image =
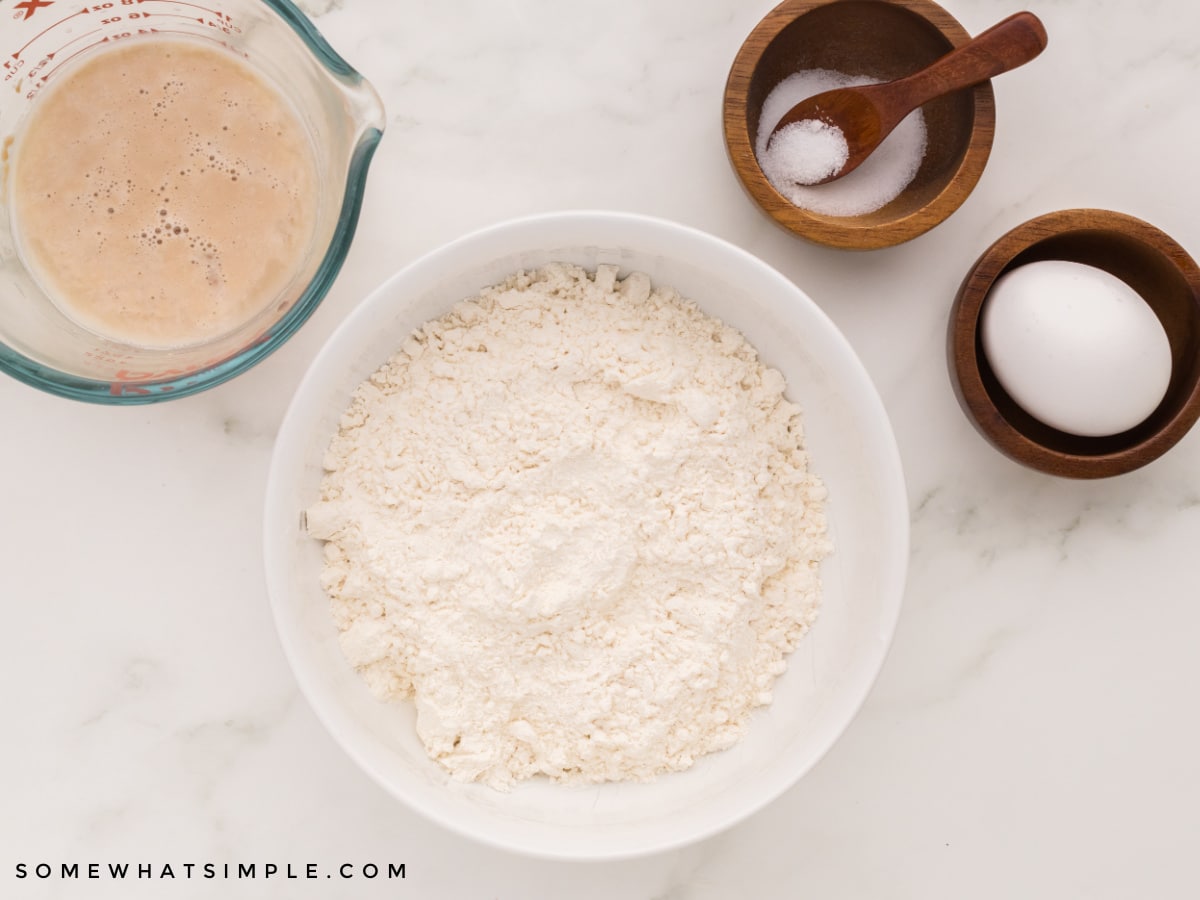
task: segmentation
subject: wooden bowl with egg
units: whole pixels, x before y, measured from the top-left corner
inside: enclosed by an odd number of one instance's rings
[[[1054,212],[1033,219],[1006,233],[984,252],[965,277],[952,308],[948,329],[948,356],[951,379],[961,405],[980,433],[1001,452],[1024,465],[1052,475],[1074,478],[1101,478],[1124,474],[1152,462],[1176,444],[1200,417],[1200,267],[1178,243],[1154,226],[1129,215],[1099,209],[1074,209]],[[987,302],[999,279],[1021,267],[1052,260],[1064,260],[1092,267],[1116,277],[1145,302],[1163,328],[1169,357],[1169,376],[1160,399],[1142,421],[1117,433],[1097,435],[1069,433],[1032,415],[1003,387],[985,350],[981,329]],[[1045,390],[1060,389],[1051,383]]]
[[[786,0],[770,12],[746,38],[730,69],[724,94],[723,112],[725,141],[732,166],[748,194],[771,219],[795,235],[820,244],[843,249],[876,249],[900,244],[931,230],[961,206],[980,178],[991,149],[995,122],[994,94],[990,82],[933,100],[922,108],[928,140],[914,177],[899,194],[876,210],[850,215],[835,215],[803,208],[784,197],[769,181],[756,154],[762,109],[772,91],[791,74],[819,69],[885,82],[913,73],[971,39],[967,31],[944,9],[930,0]],[[820,188],[835,188],[837,181]]]

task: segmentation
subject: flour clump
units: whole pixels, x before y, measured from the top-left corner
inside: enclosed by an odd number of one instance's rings
[[[768,703],[786,657],[816,619],[820,598],[819,563],[832,549],[826,534],[824,486],[808,467],[799,408],[784,398],[784,377],[761,363],[744,337],[644,274],[552,264],[485,289],[417,330],[394,356],[357,389],[327,452],[320,499],[307,510],[308,532],[326,542],[323,577],[344,652],[377,697],[415,699],[418,733],[430,755],[458,779],[503,787],[536,775],[590,782],[642,780],[691,766],[700,756],[730,747],[745,733],[752,710]]]

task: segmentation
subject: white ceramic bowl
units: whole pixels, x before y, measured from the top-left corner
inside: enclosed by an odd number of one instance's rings
[[[784,792],[817,762],[853,719],[882,665],[900,609],[908,552],[908,509],[896,443],[879,397],[852,348],[824,313],[795,285],[755,257],[717,238],[677,224],[628,214],[581,212],[532,217],[494,226],[455,241],[408,266],[372,293],[332,335],[301,382],[278,436],[270,473],[265,512],[265,561],[271,600],[280,638],[304,694],[334,738],[367,773],[408,806],[452,830],[497,847],[549,859],[610,859],[655,853],[705,838],[741,820]],[[323,453],[354,388],[386,359],[416,327],[515,271],[553,261],[641,270],[741,331],[788,380],[788,396],[802,406],[813,468],[829,486],[828,514],[836,552],[822,564],[824,599],[819,621],[792,656],[770,706],[755,713],[747,737],[730,750],[704,758],[686,772],[662,776],[654,782],[575,787],[534,779],[508,793],[454,782],[425,753],[415,732],[412,703],[385,704],[375,700],[341,654],[326,598],[319,584],[321,545],[303,534],[300,512],[317,499]]]

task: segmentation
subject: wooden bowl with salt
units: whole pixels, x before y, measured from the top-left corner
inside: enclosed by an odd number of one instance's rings
[[[770,93],[791,74],[821,70],[884,82],[913,73],[971,39],[969,33],[944,9],[930,0],[784,0],[752,30],[732,63],[724,94],[724,133],[731,164],[750,197],[773,221],[802,238],[834,248],[864,250],[893,246],[919,236],[945,220],[966,200],[981,176],[991,148],[995,122],[994,94],[990,82],[933,100],[922,108],[928,140],[914,177],[898,195],[875,210],[847,216],[803,208],[789,200],[770,183],[756,154],[761,112]],[[813,190],[835,187],[836,182]]]

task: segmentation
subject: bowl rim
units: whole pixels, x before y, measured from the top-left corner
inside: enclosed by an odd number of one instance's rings
[[[783,0],[753,27],[740,47],[729,70],[722,100],[723,126],[727,155],[740,183],[758,207],[779,226],[808,241],[843,250],[869,250],[890,247],[912,240],[942,223],[963,204],[979,182],[991,152],[996,120],[995,96],[990,80],[973,87],[974,122],[965,154],[946,185],[924,207],[885,223],[866,223],[854,217],[837,218],[813,213],[788,201],[770,184],[758,163],[745,115],[752,76],[767,48],[788,25],[816,9],[846,0]],[[930,23],[956,48],[972,38],[962,24],[934,0],[855,0],[904,8]]]
[[[375,288],[328,337],[300,381],[281,424],[268,471],[263,533],[264,559],[270,605],[279,641],[304,697],[327,732],[345,753],[386,792],[412,811],[457,834],[496,848],[534,858],[564,861],[609,861],[642,857],[690,845],[731,828],[774,801],[814,767],[847,730],[876,683],[891,646],[902,605],[910,547],[910,523],[908,501],[898,445],[882,400],[859,357],[834,323],[800,288],[760,258],[714,235],[669,220],[638,214],[599,209],[534,214],[502,221],[465,234],[407,264]],[[599,230],[618,227],[681,236],[708,251],[728,254],[742,265],[753,266],[806,305],[829,325],[828,337],[854,366],[882,439],[880,463],[885,482],[880,506],[895,539],[881,556],[883,569],[879,581],[884,614],[871,633],[874,639],[862,687],[849,695],[828,738],[817,743],[811,763],[788,770],[757,795],[736,804],[736,811],[718,822],[700,826],[693,822],[656,840],[640,839],[617,848],[533,846],[498,830],[463,822],[441,809],[415,803],[349,739],[343,721],[350,715],[328,696],[321,679],[302,659],[300,634],[289,611],[290,598],[282,576],[284,539],[272,533],[272,522],[285,520],[293,511],[281,505],[288,486],[282,483],[281,464],[292,446],[312,436],[303,431],[307,396],[325,382],[323,368],[352,332],[356,318],[370,318],[372,306],[394,307],[397,284],[425,281],[446,262],[510,229],[557,230],[582,223]]]
[[[1162,456],[1185,436],[1200,416],[1200,378],[1192,385],[1186,402],[1162,428],[1117,449],[1093,454],[1074,453],[1050,448],[1028,437],[1007,419],[985,385],[980,369],[982,352],[978,336],[983,304],[994,282],[1019,255],[1042,242],[1071,234],[1108,233],[1131,239],[1168,261],[1191,287],[1194,303],[1200,308],[1200,267],[1181,245],[1157,227],[1135,216],[1107,209],[1073,208],[1043,213],[1017,225],[996,239],[979,257],[964,276],[951,307],[947,330],[947,357],[950,380],[963,411],[985,439],[1009,458],[1044,473],[1069,478],[1092,479],[1116,476],[1139,469]]]

